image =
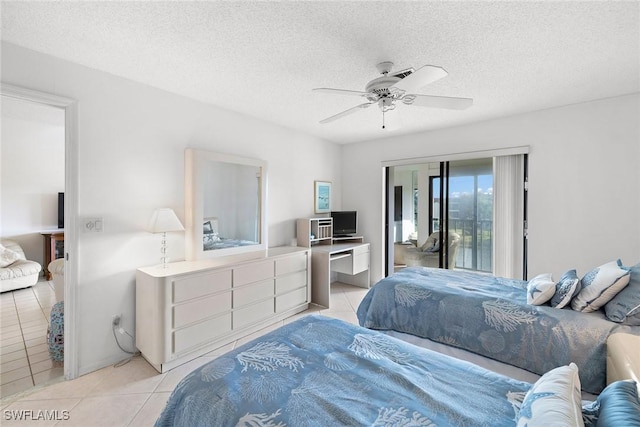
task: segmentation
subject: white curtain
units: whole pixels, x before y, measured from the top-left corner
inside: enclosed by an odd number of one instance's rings
[[[524,212],[524,154],[494,157],[493,167],[494,171],[494,204],[493,215],[494,223],[493,272],[496,276],[520,279],[523,277]]]

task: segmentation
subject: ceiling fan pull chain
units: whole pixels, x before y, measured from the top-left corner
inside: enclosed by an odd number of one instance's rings
[[[385,129],[385,112],[383,109],[382,114],[383,121],[382,128],[383,129]]]

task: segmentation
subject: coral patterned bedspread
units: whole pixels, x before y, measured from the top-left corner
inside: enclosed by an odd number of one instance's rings
[[[606,380],[606,338],[620,326],[606,319],[602,312],[580,313],[569,308],[557,309],[550,306],[535,306],[526,304],[526,281],[507,279],[479,273],[419,267],[409,267],[383,279],[373,286],[360,304],[357,313],[360,325],[370,329],[399,331],[464,349],[541,375],[553,368],[574,362],[578,366],[583,390],[596,394],[604,388]]]
[[[310,315],[282,327],[244,345],[198,368],[182,380],[171,395],[155,426],[269,426],[273,427],[362,426],[513,426],[524,395],[532,385],[491,372],[472,364],[408,344],[389,336],[335,319]]]

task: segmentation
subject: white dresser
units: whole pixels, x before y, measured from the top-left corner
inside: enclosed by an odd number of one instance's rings
[[[138,269],[136,273],[136,345],[145,359],[160,372],[164,372],[221,346],[308,308],[310,300],[310,254],[308,248],[288,247],[269,248],[265,257],[237,262],[219,259],[170,263],[167,268],[156,266]]]

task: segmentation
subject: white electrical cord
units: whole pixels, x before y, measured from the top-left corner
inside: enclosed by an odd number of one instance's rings
[[[129,351],[123,348],[119,342],[116,332],[116,327],[118,328],[117,332],[124,335],[125,334],[134,339],[134,337],[127,332],[124,328],[115,324],[112,324],[112,330],[116,343],[120,349],[122,351],[126,353],[131,355],[131,356],[121,361],[114,364],[114,367],[119,367],[124,365],[131,361],[135,357],[140,353],[137,351]]]

